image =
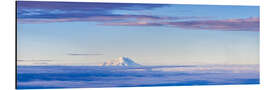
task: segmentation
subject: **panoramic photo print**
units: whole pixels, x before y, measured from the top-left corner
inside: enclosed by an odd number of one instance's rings
[[[163,86],[183,86],[206,85],[231,85],[260,84],[259,55],[259,29],[260,21],[259,6],[242,6],[220,5],[200,5],[178,4],[152,4],[130,3],[110,3],[78,2],[16,1],[17,46],[16,67],[17,89],[39,89],[72,88],[96,88],[119,87],[140,87]]]

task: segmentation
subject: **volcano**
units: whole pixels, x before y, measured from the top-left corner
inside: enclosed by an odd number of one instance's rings
[[[115,59],[114,59],[103,63],[102,66],[140,66],[142,65],[138,64],[131,59],[127,57],[120,57]]]

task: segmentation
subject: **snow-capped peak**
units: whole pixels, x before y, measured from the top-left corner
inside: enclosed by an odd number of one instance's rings
[[[136,63],[131,59],[127,57],[119,57],[119,58],[106,62],[103,63],[102,66],[140,66],[140,65]]]

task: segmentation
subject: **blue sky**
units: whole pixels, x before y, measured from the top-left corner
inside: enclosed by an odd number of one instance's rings
[[[85,3],[79,2],[75,3],[61,2],[39,2],[17,1],[18,53],[18,65],[97,65],[109,60],[122,56],[126,56],[143,65],[162,65],[219,64],[259,64],[259,6],[228,6],[206,5],[181,5],[153,4],[101,3]]]

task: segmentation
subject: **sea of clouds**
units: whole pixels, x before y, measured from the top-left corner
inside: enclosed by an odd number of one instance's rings
[[[17,88],[22,89],[31,89],[54,88],[81,88],[119,87],[127,87],[150,86],[179,86],[202,85],[225,85],[248,84],[259,84],[259,65],[189,65],[185,66],[153,66],[131,67],[112,67],[90,66],[17,66]]]

